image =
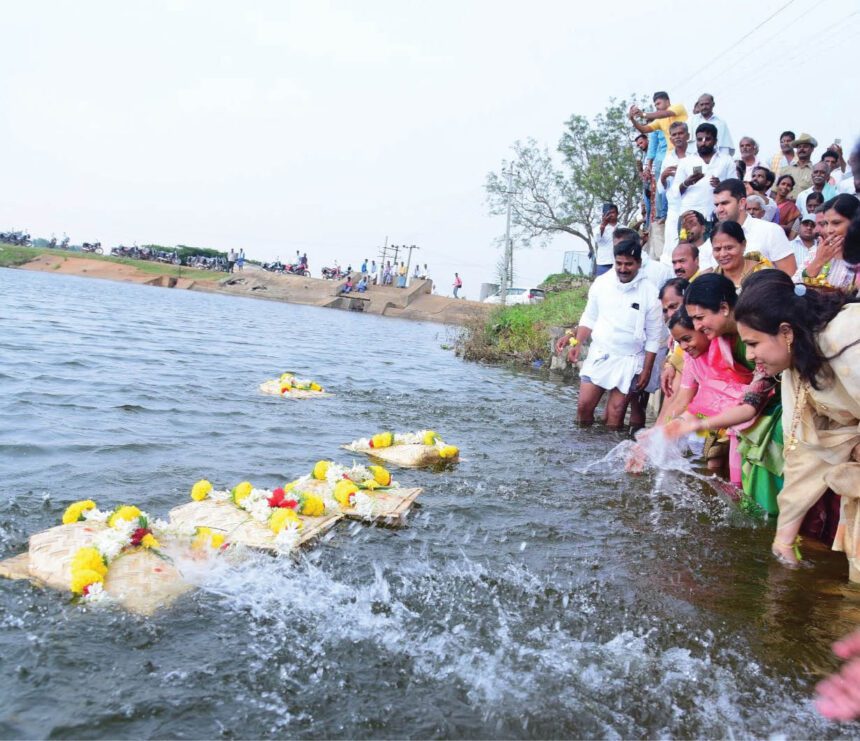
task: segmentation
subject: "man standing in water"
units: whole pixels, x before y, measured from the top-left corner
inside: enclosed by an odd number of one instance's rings
[[[593,423],[595,410],[605,392],[609,391],[606,412],[607,427],[621,429],[630,394],[642,391],[649,381],[660,341],[662,328],[661,306],[656,288],[640,271],[642,263],[641,247],[635,239],[625,239],[614,246],[614,270],[595,279],[589,291],[587,305],[580,321],[575,338],[569,339],[568,362],[577,363],[583,343],[591,340],[590,350],[581,370],[577,422],[585,426]]]

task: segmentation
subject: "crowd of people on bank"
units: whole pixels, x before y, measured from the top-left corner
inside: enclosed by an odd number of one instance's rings
[[[747,506],[777,520],[772,552],[787,566],[801,561],[800,531],[846,551],[853,577],[860,581],[860,509],[860,304],[858,300],[860,253],[860,141],[846,162],[839,139],[815,155],[819,142],[807,133],[782,132],[777,152],[767,160],[759,158],[759,145],[752,137],[742,136],[737,152],[728,123],[716,115],[713,95],[702,94],[690,114],[663,91],[653,95],[654,110],[646,112],[633,105],[629,112],[642,180],[643,218],[636,229],[618,224],[618,207],[607,202],[596,230],[596,274],[578,328],[560,339],[557,348],[576,364],[586,342],[590,347],[581,367],[577,420],[592,424],[599,401],[608,393],[603,420],[612,428],[621,428],[628,412],[631,429],[644,427],[649,394],[660,393],[656,426],[662,437],[679,441],[736,485]],[[641,462],[635,455],[629,466],[634,470]]]

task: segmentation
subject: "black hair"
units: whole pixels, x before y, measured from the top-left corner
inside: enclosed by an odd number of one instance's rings
[[[778,177],[777,181],[777,185],[785,179],[787,178],[791,180],[792,184],[792,188],[794,188],[796,184],[796,180],[792,175],[788,174],[783,174]]]
[[[653,101],[655,102],[659,99],[670,100],[668,93],[664,91],[656,91],[653,96]]]
[[[851,220],[844,239],[843,248],[843,259],[850,264],[855,265],[860,262],[860,213]]]
[[[770,169],[762,165],[758,165],[753,168],[753,171],[757,170],[761,170],[765,173],[766,181],[767,185],[772,185],[775,180],[775,175]]]
[[[683,298],[685,292],[690,283],[686,278],[675,277],[666,281],[660,289],[657,297],[661,300],[664,298],[667,289],[671,288],[679,295]]]
[[[695,217],[699,224],[704,226],[706,224],[706,220],[704,216],[699,211],[695,210],[689,210],[682,213],[682,217],[688,214],[692,215]]]
[[[746,189],[744,184],[740,179],[730,178],[720,182],[714,190],[714,195],[724,192],[728,192],[734,198],[738,200],[746,197]]]
[[[704,307],[714,312],[718,312],[722,303],[727,304],[730,308],[734,307],[738,299],[735,287],[731,280],[720,274],[708,273],[698,277],[690,284],[685,293],[684,300],[684,306],[692,304]]]
[[[787,130],[780,134],[780,139],[781,139],[786,136],[790,136],[792,141],[796,140],[796,135],[793,131]]]
[[[839,157],[839,153],[833,150],[829,150],[825,151],[821,156],[821,161],[826,157],[830,157],[835,158],[838,163]]]
[[[695,133],[697,134],[701,132],[710,134],[716,139],[718,135],[717,128],[712,124],[704,122],[698,126]]]
[[[693,322],[683,305],[672,314],[667,323],[667,326],[669,330],[679,324],[686,329],[693,330],[694,326]]]
[[[824,198],[821,192],[814,191],[808,195],[806,201],[806,210],[809,211],[810,209],[810,200],[816,202],[820,205],[823,205],[824,201]]]
[[[735,221],[727,220],[728,221],[719,222],[712,231],[711,239],[712,238],[720,234],[725,234],[739,242],[741,244],[745,244],[746,240],[744,231],[741,225]]]
[[[641,262],[641,252],[642,250],[640,242],[631,238],[625,238],[614,246],[613,251],[614,256],[618,257],[623,255],[631,257],[635,260]]]
[[[835,197],[823,203],[825,211],[833,209],[842,216],[848,219],[853,219],[860,211],[860,202],[855,196],[848,194],[840,194]]]
[[[781,324],[787,323],[793,330],[792,365],[802,379],[816,389],[834,377],[829,362],[860,340],[851,343],[834,356],[828,357],[823,354],[816,337],[836,316],[845,304],[855,302],[840,291],[820,291],[809,287],[799,296],[795,291],[795,286],[791,278],[781,270],[765,270],[750,275],[742,283],[742,292],[735,309],[735,320],[757,331],[770,335],[777,335]]]
[[[628,239],[635,240],[641,245],[641,238],[637,231],[628,227],[616,227],[613,233],[613,240],[623,241]]]
[[[735,163],[735,169],[738,180],[744,180],[745,175],[746,173],[747,165],[742,159],[738,159]]]

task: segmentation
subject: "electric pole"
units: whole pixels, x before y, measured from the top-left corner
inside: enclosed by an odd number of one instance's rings
[[[507,289],[512,280],[513,266],[513,256],[512,245],[510,237],[511,217],[512,204],[511,200],[512,194],[513,162],[509,165],[506,195],[507,206],[505,244],[504,261],[504,267],[502,277],[502,283],[500,287],[500,300],[502,305],[506,304]]]
[[[407,260],[406,271],[407,285],[410,277],[410,273],[411,259],[412,251],[416,249],[421,249],[414,244],[406,248],[404,245],[404,249],[408,249],[408,255]]]

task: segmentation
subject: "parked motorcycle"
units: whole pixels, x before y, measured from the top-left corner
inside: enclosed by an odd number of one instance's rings
[[[83,252],[99,254],[103,254],[103,250],[100,242],[90,243],[84,242],[81,248]]]
[[[331,268],[325,266],[322,270],[322,275],[323,279],[332,280],[340,280],[346,277],[347,273],[338,266]]]

